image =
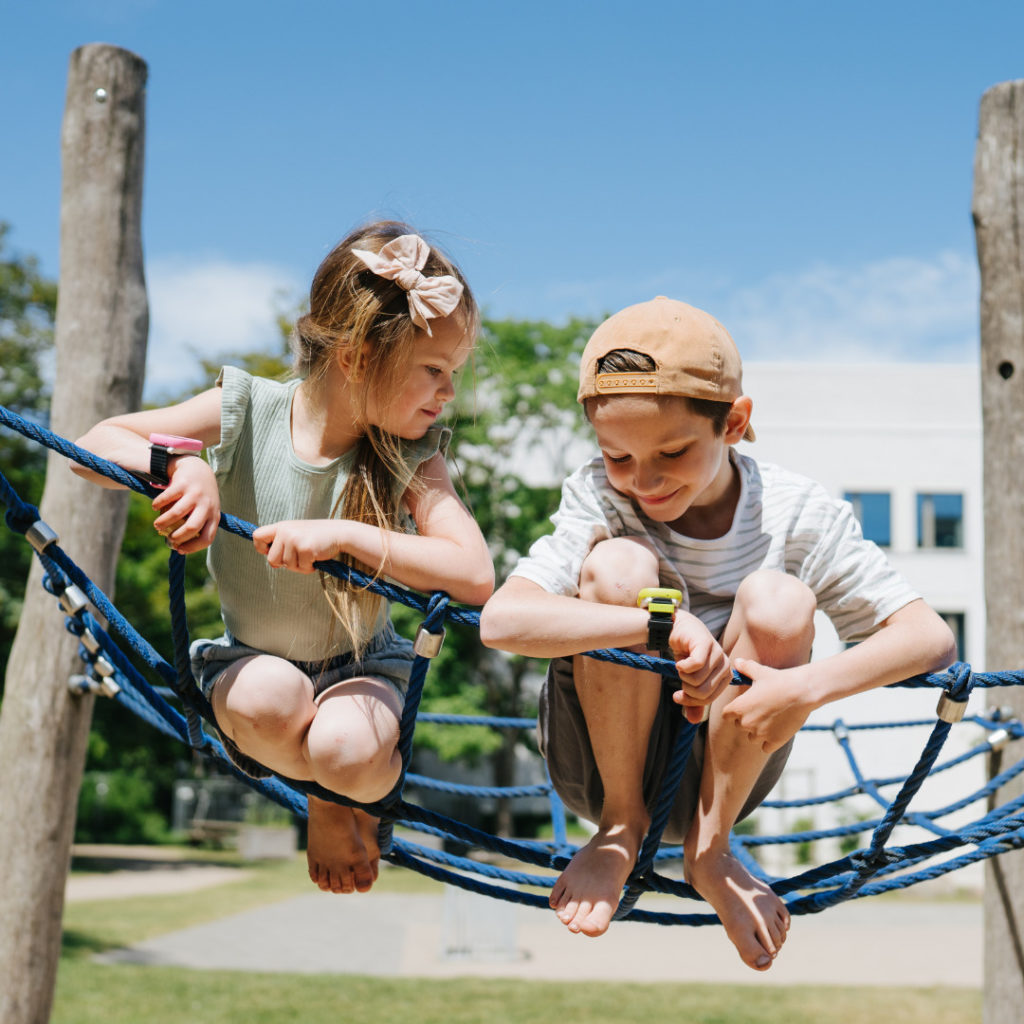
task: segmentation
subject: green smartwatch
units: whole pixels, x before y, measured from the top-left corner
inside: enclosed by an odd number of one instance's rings
[[[679,590],[668,588],[645,588],[640,591],[637,598],[637,605],[649,612],[647,649],[656,650],[664,658],[674,660],[669,644],[676,610],[682,603],[683,595]]]

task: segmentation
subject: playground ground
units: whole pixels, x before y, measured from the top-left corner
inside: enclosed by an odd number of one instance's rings
[[[536,980],[674,981],[722,984],[946,986],[982,987],[982,904],[975,898],[943,898],[919,893],[863,899],[795,920],[783,953],[770,971],[762,975],[749,970],[739,960],[720,928],[682,928],[620,922],[598,940],[569,935],[550,914],[446,888],[425,893],[374,892],[352,896],[333,896],[312,892],[169,933],[102,955],[103,961],[196,968],[427,977],[502,977]],[[107,899],[194,891],[235,881],[245,869],[214,865],[171,865],[134,860],[129,868],[69,880],[68,901]],[[678,910],[678,901],[662,899],[645,905],[653,909]]]

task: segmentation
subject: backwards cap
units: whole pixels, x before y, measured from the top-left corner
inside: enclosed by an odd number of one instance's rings
[[[624,394],[673,395],[730,403],[742,395],[742,364],[737,348],[724,326],[706,312],[682,302],[659,296],[652,300],[628,307],[610,317],[597,328],[586,345],[581,359],[578,403],[592,397]],[[601,358],[620,348],[648,355],[655,363],[654,370],[643,372],[598,372]],[[754,433],[749,424],[743,440],[754,441]]]

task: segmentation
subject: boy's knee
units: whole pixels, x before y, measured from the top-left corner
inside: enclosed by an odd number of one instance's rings
[[[598,603],[633,606],[640,589],[659,586],[659,566],[656,551],[645,541],[632,538],[612,538],[595,545],[583,563],[580,579],[580,595],[582,599]]]
[[[781,572],[769,570],[759,570],[745,578],[738,589],[734,606],[741,616],[743,628],[752,639],[792,646],[809,647],[813,637],[813,620],[817,605],[815,597],[809,587],[797,578]]]

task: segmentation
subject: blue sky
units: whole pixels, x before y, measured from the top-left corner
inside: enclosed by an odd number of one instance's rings
[[[975,360],[977,345],[977,279],[970,205],[978,104],[988,86],[1024,75],[1024,4],[1017,2],[705,2],[389,2],[216,0],[7,0],[0,8],[0,86],[5,94],[0,217],[12,226],[12,248],[37,255],[53,277],[59,268],[60,129],[70,52],[86,42],[107,42],[133,50],[149,63],[144,238],[152,317],[149,395],[187,380],[197,353],[269,344],[274,301],[297,302],[322,256],[354,225],[376,215],[407,219],[456,256],[490,316],[563,320],[570,315],[597,316],[662,292],[701,305],[726,322],[747,360]]]

